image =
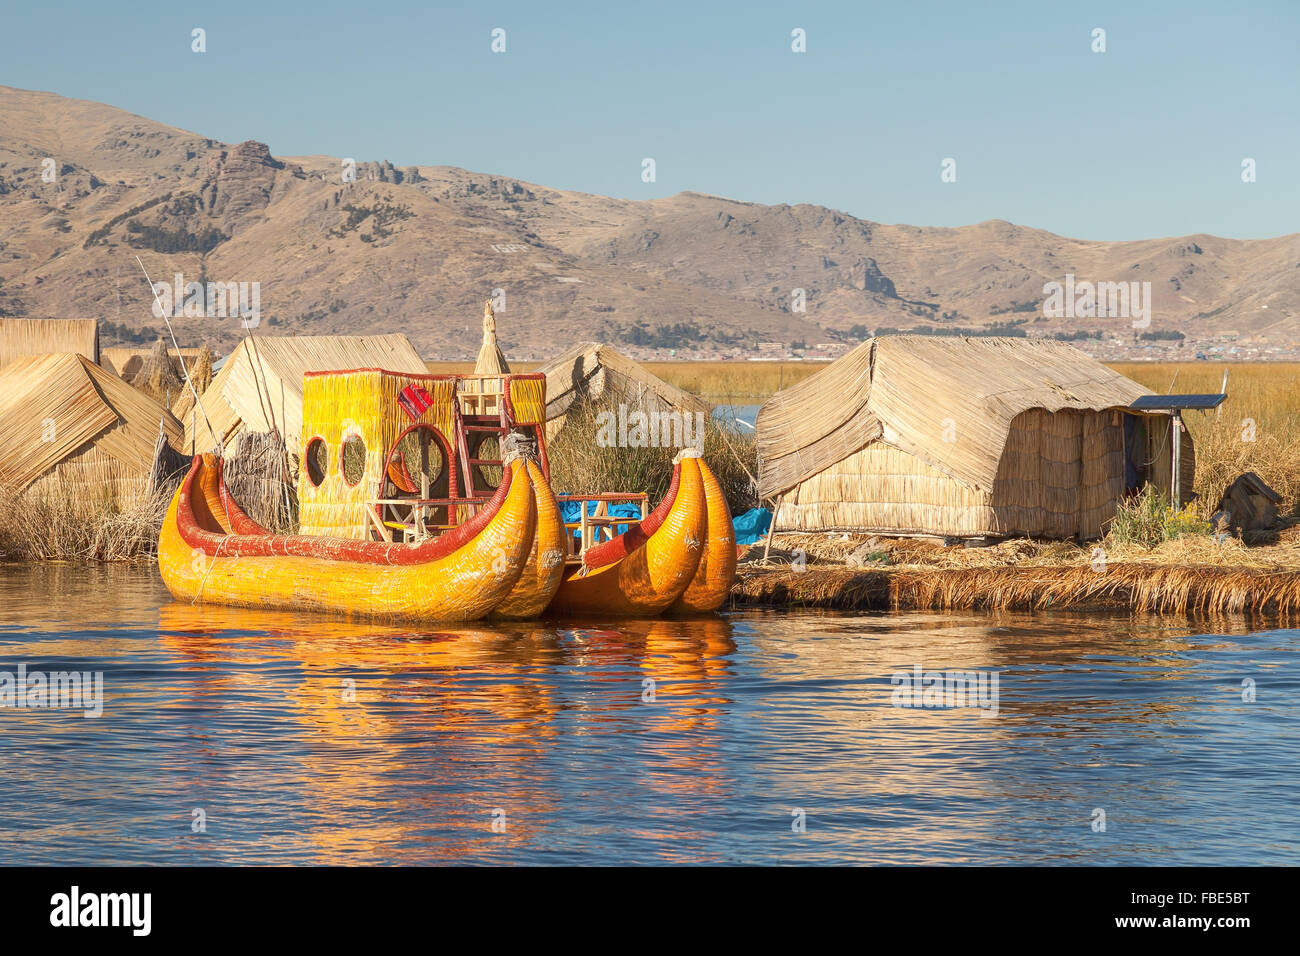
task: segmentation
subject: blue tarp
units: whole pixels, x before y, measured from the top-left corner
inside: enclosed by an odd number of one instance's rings
[[[635,503],[612,503],[607,506],[607,514],[613,517],[619,517],[640,518],[640,506]],[[560,502],[562,519],[567,524],[578,523],[580,519],[580,503],[575,501]],[[616,525],[613,530],[615,535],[624,534],[628,529],[629,525]],[[590,500],[587,504],[587,512],[590,516],[595,513],[598,503]],[[573,536],[576,541],[580,534],[580,529],[572,529]]]
[[[765,508],[755,508],[733,519],[737,544],[744,545],[754,544],[766,534],[770,526],[773,512]]]

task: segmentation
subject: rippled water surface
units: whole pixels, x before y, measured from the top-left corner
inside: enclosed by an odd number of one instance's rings
[[[569,622],[422,631],[173,603],[149,568],[0,568],[0,671],[103,671],[106,702],[99,719],[68,710],[0,709],[0,861],[7,863],[810,863],[1300,863],[1298,632],[1240,619],[1201,623],[1060,615],[915,614],[862,616],[746,612],[701,621]],[[998,671],[1000,712],[892,707],[891,674],[924,669]],[[1256,701],[1242,700],[1246,680],[1254,682]]]

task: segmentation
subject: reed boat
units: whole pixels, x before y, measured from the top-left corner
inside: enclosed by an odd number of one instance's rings
[[[196,455],[166,515],[159,541],[159,567],[165,584],[179,601],[284,610],[317,610],[357,617],[428,623],[496,619],[523,620],[558,614],[619,618],[714,611],[726,601],[736,570],[735,534],[721,485],[695,449],[685,449],[675,458],[669,491],[651,512],[645,494],[553,494],[547,450],[546,375],[510,373],[497,347],[489,308],[483,345],[492,360],[471,375],[402,373],[375,368],[305,373],[302,396],[302,458],[297,481],[299,533],[278,535],[249,517],[225,484],[220,453]],[[566,522],[562,514],[576,503],[578,518]]]
[[[306,374],[303,389],[303,460],[298,474],[299,534],[274,534],[249,517],[223,482],[223,459],[214,453],[196,456],[169,509],[159,539],[159,568],[168,589],[180,600],[274,609],[327,611],[357,617],[429,623],[540,616],[555,595],[564,569],[564,528],[537,444],[544,439],[544,378],[536,375],[481,377],[397,373],[377,368]]]
[[[670,488],[656,508],[623,533],[599,543],[584,536],[585,545],[575,556],[550,607],[554,613],[573,615],[651,616],[667,611],[691,613],[715,611],[726,599],[735,576],[736,553],[730,512],[718,481],[695,449],[686,449],[676,457]],[[586,524],[599,526],[583,511]],[[606,525],[627,519],[605,518]]]
[[[422,622],[468,621],[484,617],[513,595],[532,556],[537,524],[536,487],[527,462],[510,461],[495,495],[475,516],[446,534],[410,544],[307,535],[275,535],[249,518],[235,502],[221,478],[221,460],[213,455],[196,456],[166,515],[159,541],[159,566],[164,582],[175,597],[197,603],[218,603],[266,609],[320,610],[355,616]],[[536,581],[523,581],[523,601],[537,589]]]

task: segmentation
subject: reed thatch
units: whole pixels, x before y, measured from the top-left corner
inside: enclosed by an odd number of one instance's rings
[[[294,470],[282,437],[277,433],[246,432],[241,436],[236,452],[224,461],[222,475],[231,494],[249,516],[273,533],[285,534],[298,532],[298,503],[294,488]]]
[[[388,470],[388,456],[402,435],[415,424],[396,398],[405,387],[417,384],[426,390],[432,402],[417,421],[435,428],[447,450],[455,446],[456,384],[455,379],[407,375],[374,369],[361,370],[306,376],[302,402],[302,420],[308,439],[308,459],[298,470],[297,491],[300,504],[300,526],[303,534],[367,539],[371,533],[371,521],[367,514]],[[432,497],[448,497],[451,485],[449,472],[445,467],[430,492]],[[349,476],[349,463],[355,470]]]
[[[99,365],[114,372],[129,383],[133,382],[149,358],[154,348],[126,347],[113,347],[101,349]],[[183,377],[182,362],[188,369],[201,360],[206,352],[210,363],[211,355],[207,345],[201,347],[180,349],[179,357],[175,349],[168,348],[168,356],[177,374]]]
[[[19,357],[55,353],[78,353],[97,365],[100,361],[99,332],[98,320],[92,319],[9,318],[0,318],[0,369]]]
[[[197,408],[189,409],[184,420],[185,432],[184,448],[188,453],[210,451],[220,443],[233,453],[242,431],[279,432],[291,456],[301,455],[303,378],[306,372],[376,368],[423,375],[427,370],[416,349],[403,334],[370,336],[254,336],[245,338],[228,358],[202,397]]]
[[[901,335],[871,339],[821,371],[772,397],[757,417],[760,497],[783,498],[774,522],[778,530],[856,529],[898,534],[1098,536],[1125,490],[1124,408],[1149,391],[1066,344],[1047,340],[915,336]],[[1156,478],[1168,470],[1169,415],[1143,415],[1153,440],[1138,453]],[[1194,467],[1190,439],[1184,435],[1185,468]]]
[[[66,497],[78,502],[93,497],[98,507],[106,496],[125,509],[152,494],[160,479],[176,469],[175,449],[181,442],[182,427],[168,410],[80,354],[60,353],[19,358],[0,371],[0,483],[11,493]]]
[[[188,376],[189,384],[182,388],[180,395],[172,405],[173,414],[182,422],[195,405],[195,396],[203,396],[213,379],[213,353],[206,343],[193,358],[182,356],[182,361],[186,367],[182,369],[182,376]]]
[[[483,321],[483,339],[474,370],[475,375],[488,375],[509,374],[510,368],[507,359],[497,343],[495,317],[490,301],[485,306]]]
[[[546,375],[548,437],[552,437],[563,425],[565,415],[575,402],[598,399],[610,407],[624,402],[632,410],[651,412],[711,413],[714,405],[661,379],[608,345],[586,342],[577,345],[535,370]]]

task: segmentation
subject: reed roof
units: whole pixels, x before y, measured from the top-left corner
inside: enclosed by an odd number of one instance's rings
[[[548,420],[564,414],[576,399],[586,396],[597,398],[607,394],[638,404],[646,404],[646,396],[653,396],[652,404],[660,405],[665,410],[711,413],[712,404],[654,375],[643,367],[608,345],[592,342],[583,342],[534,370],[546,374]]]
[[[17,358],[0,371],[0,484],[22,491],[56,465],[74,455],[90,443],[126,467],[147,474],[153,466],[160,426],[169,443],[179,447],[183,428],[167,409],[80,354],[53,353]]]
[[[22,356],[52,353],[78,353],[97,364],[100,360],[98,321],[94,319],[22,318],[0,318],[0,369]]]
[[[212,451],[219,437],[223,443],[242,428],[257,432],[279,431],[292,454],[301,452],[303,378],[305,373],[378,367],[395,372],[427,374],[427,367],[405,334],[365,336],[251,336],[244,339],[224,363],[199,402],[201,410],[191,409],[185,419],[185,451]]]
[[[953,478],[978,489],[991,490],[1013,418],[1029,409],[1101,410],[1126,406],[1150,391],[1063,342],[1039,339],[901,335],[872,338],[820,371],[772,397],[761,407],[756,422],[761,497],[779,495],[877,440],[908,453]]]

